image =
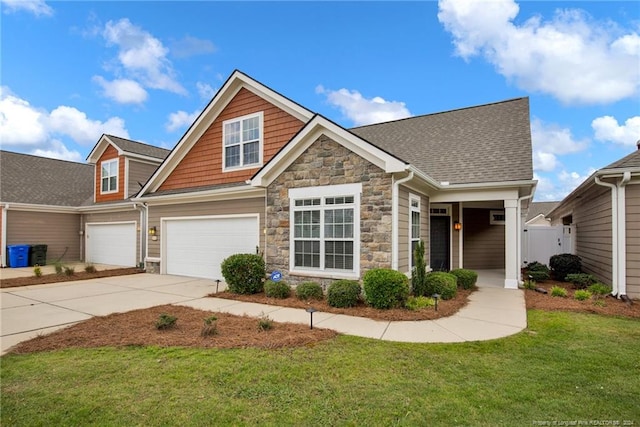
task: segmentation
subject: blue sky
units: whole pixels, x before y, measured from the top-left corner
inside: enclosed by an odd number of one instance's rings
[[[473,0],[446,0],[427,2],[53,2],[21,0],[0,0],[1,18],[0,132],[2,149],[83,162],[102,133],[108,133],[171,149],[234,69],[238,69],[311,110],[318,112],[346,127],[442,111],[526,96],[530,97],[535,177],[539,182],[535,200],[560,200],[594,171],[634,151],[640,136],[640,3],[632,2]]]

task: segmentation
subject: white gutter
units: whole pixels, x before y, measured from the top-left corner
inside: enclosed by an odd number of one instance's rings
[[[522,212],[522,201],[530,199],[534,196],[535,186],[533,191],[528,195],[518,198],[517,215],[517,225],[518,231],[517,235],[516,256],[516,260],[518,267],[518,272],[522,267],[522,239],[523,235]],[[522,277],[519,275],[520,279]]]
[[[599,177],[595,175],[595,183],[600,186],[609,187],[611,190],[612,222],[612,294],[617,296],[619,292],[618,287],[618,279],[619,275],[618,268],[619,263],[618,244],[618,206],[617,199],[618,187],[615,185],[607,182],[601,181]]]
[[[7,256],[6,252],[7,242],[7,212],[9,209],[9,205],[7,202],[2,210],[1,221],[1,235],[0,240],[2,245],[0,249],[1,254],[0,267],[4,268],[7,267],[6,256]]]
[[[132,207],[140,212],[140,229],[139,233],[140,237],[139,262],[144,265],[148,249],[146,236],[147,234],[147,226],[148,210],[147,206],[143,203],[138,204],[134,202]]]
[[[631,171],[625,171],[622,179],[618,184],[618,223],[618,249],[618,261],[619,265],[618,270],[618,297],[627,293],[626,288],[626,207],[626,186],[631,179]]]
[[[392,234],[391,238],[392,248],[392,269],[397,270],[399,262],[398,234],[399,226],[399,185],[414,178],[414,171],[409,169],[409,174],[405,177],[399,180],[394,180],[392,187]]]

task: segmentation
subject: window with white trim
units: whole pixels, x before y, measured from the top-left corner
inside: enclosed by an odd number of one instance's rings
[[[341,185],[289,190],[291,202],[291,271],[316,272],[351,276],[359,274],[359,201],[361,185]]]
[[[119,162],[117,158],[115,159],[109,160],[101,162],[101,194],[113,193],[118,191],[118,168]]]
[[[260,166],[262,162],[263,130],[263,115],[261,111],[260,113],[244,116],[223,122],[223,170],[248,168]]]
[[[420,197],[412,194],[409,196],[410,218],[410,228],[409,232],[410,234],[410,259],[409,264],[411,270],[414,265],[414,253],[417,246],[420,240],[420,218],[421,214],[420,207]]]

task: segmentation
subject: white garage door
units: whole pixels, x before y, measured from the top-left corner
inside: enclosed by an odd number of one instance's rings
[[[105,224],[86,224],[86,261],[93,263],[132,267],[136,266],[136,226],[135,222],[129,222],[125,223]]]
[[[224,280],[221,273],[221,264],[224,259],[231,255],[239,253],[255,253],[259,242],[259,230],[258,219],[255,215],[250,217],[230,217],[179,219],[165,219],[165,250],[163,263],[166,267],[165,272],[169,274]]]

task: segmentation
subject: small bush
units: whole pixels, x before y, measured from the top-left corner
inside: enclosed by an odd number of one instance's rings
[[[273,321],[268,316],[263,313],[258,320],[258,331],[262,332],[263,331],[271,330],[274,326]]]
[[[474,288],[477,281],[478,275],[476,272],[468,269],[453,269],[450,273],[457,277],[457,285],[463,289],[467,290]]]
[[[537,284],[536,281],[532,280],[525,280],[523,283],[523,288],[526,289],[530,290],[534,290],[537,288]]]
[[[553,286],[551,289],[551,296],[554,297],[566,297],[567,295],[567,291],[565,288],[558,286]]]
[[[405,305],[406,308],[413,311],[417,311],[424,308],[431,307],[435,306],[435,301],[433,298],[422,296],[409,296]]]
[[[352,307],[356,305],[360,297],[361,291],[361,287],[357,281],[342,279],[344,280],[337,280],[330,285],[327,291],[327,302],[331,307],[342,308]]]
[[[296,295],[298,299],[303,300],[307,300],[311,299],[322,300],[324,295],[321,285],[315,282],[304,282],[296,287]]]
[[[550,260],[549,265],[553,273],[556,280],[563,281],[567,281],[566,278],[569,274],[576,274],[581,273],[581,260],[579,256],[571,254],[559,254],[551,257]]]
[[[544,264],[535,261],[527,265],[525,275],[530,279],[536,281],[544,281],[550,279],[550,271],[548,267]]]
[[[63,267],[62,263],[58,262],[55,262],[54,264],[55,272],[56,274],[61,275],[63,272]]]
[[[593,301],[593,305],[599,307],[605,307],[606,305],[605,301],[600,299]]]
[[[430,297],[435,294],[439,294],[441,299],[446,300],[454,298],[457,293],[457,277],[451,274],[444,272],[430,272],[425,279],[425,295],[415,295],[418,296],[428,296]]]
[[[367,304],[378,309],[387,309],[395,307],[402,307],[406,301],[409,295],[409,280],[405,275],[395,270],[379,268],[369,270],[364,274],[363,281],[364,299]]]
[[[204,325],[201,331],[201,336],[205,337],[208,336],[216,335],[217,333],[217,317],[215,316],[211,316],[205,319],[204,320]]]
[[[64,269],[64,274],[67,276],[72,276],[75,274],[75,270],[74,267],[69,266],[65,266]]]
[[[286,283],[282,281],[276,282],[269,280],[267,280],[264,285],[264,291],[266,296],[269,297],[281,299],[284,299],[289,297],[291,293],[291,287]]]
[[[35,277],[41,277],[42,275],[42,271],[40,266],[35,266],[33,272]]]
[[[588,286],[588,291],[589,291],[594,295],[607,295],[611,293],[613,289],[609,286],[601,283],[595,283],[593,284]]]
[[[569,274],[565,277],[566,281],[571,282],[576,289],[584,289],[593,284],[597,282],[597,278],[592,275],[584,273],[580,273],[576,274]]]
[[[575,290],[574,297],[576,300],[583,301],[587,300],[591,298],[592,294],[590,291],[582,289],[578,290]]]
[[[526,266],[527,271],[549,271],[549,270],[548,266],[537,261],[533,261]]]
[[[92,264],[87,264],[84,269],[86,273],[96,273],[97,271],[96,267]]]
[[[235,254],[225,259],[221,265],[221,270],[230,292],[240,294],[254,294],[263,291],[263,283],[266,273],[264,260],[261,256],[253,254]]]
[[[177,317],[164,313],[162,313],[159,317],[159,319],[157,320],[155,325],[157,330],[164,330],[169,329],[175,327],[177,321]]]

